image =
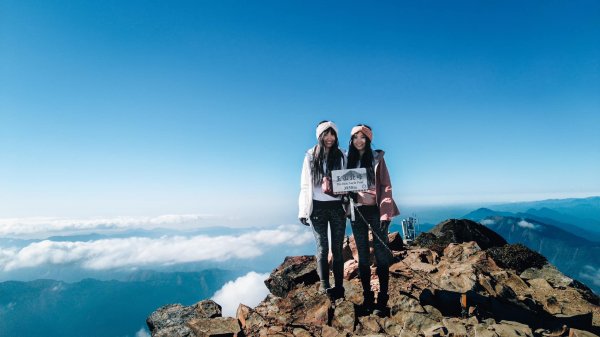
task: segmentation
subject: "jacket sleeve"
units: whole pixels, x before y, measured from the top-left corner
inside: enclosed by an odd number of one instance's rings
[[[383,156],[380,160],[378,167],[378,179],[379,183],[377,187],[378,200],[378,204],[380,212],[380,221],[391,221],[393,217],[399,215],[400,213],[396,204],[393,199],[392,190],[391,179]]]
[[[298,218],[309,218],[308,210],[310,200],[313,196],[308,194],[311,192],[309,188],[311,183],[310,170],[310,161],[309,156],[310,155],[306,154],[304,159],[301,176],[300,183],[299,208]]]

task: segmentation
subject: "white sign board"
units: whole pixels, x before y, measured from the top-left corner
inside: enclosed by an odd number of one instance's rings
[[[357,169],[335,170],[332,171],[332,185],[334,194],[341,194],[347,192],[352,192],[363,191],[368,190],[367,175],[365,168],[355,168]]]

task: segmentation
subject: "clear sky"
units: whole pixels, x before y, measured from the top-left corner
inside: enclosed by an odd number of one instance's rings
[[[347,146],[350,128],[358,122],[373,126],[375,146],[385,150],[399,207],[406,205],[525,200],[600,194],[600,1],[393,1],[389,2],[257,1],[44,1],[0,0],[0,218],[43,216],[89,216],[199,214],[259,219],[267,223],[276,218],[295,222],[300,172],[304,151],[315,143],[315,125],[326,118],[339,124],[341,145]]]

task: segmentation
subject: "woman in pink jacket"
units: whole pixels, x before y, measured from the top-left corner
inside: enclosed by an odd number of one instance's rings
[[[367,173],[368,191],[358,192],[355,196],[357,208],[354,220],[351,224],[358,254],[359,273],[364,295],[363,307],[368,311],[375,310],[377,314],[387,315],[389,268],[391,257],[387,246],[389,225],[393,217],[399,215],[399,211],[392,197],[392,190],[391,181],[382,150],[371,150],[371,142],[374,136],[371,129],[368,125],[359,124],[352,129],[348,155],[348,161],[347,168],[366,168]],[[374,295],[370,285],[371,276],[369,258],[369,227],[369,223],[373,232],[373,243],[377,267],[377,273],[380,285],[380,290],[375,304]]]

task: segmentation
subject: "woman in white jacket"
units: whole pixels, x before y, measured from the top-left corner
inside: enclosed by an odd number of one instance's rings
[[[335,299],[344,297],[343,278],[343,266],[342,249],[345,232],[346,220],[345,212],[342,203],[341,197],[333,195],[331,189],[331,171],[343,169],[345,164],[345,154],[340,150],[337,136],[338,132],[336,125],[330,121],[323,121],[318,125],[316,130],[317,144],[306,152],[301,177],[301,187],[299,199],[299,221],[306,226],[312,226],[317,248],[317,269],[320,279],[321,290],[326,292],[329,296]],[[329,251],[328,224],[331,230],[331,247],[333,259],[333,272],[335,283],[335,287],[330,287],[328,257]]]

